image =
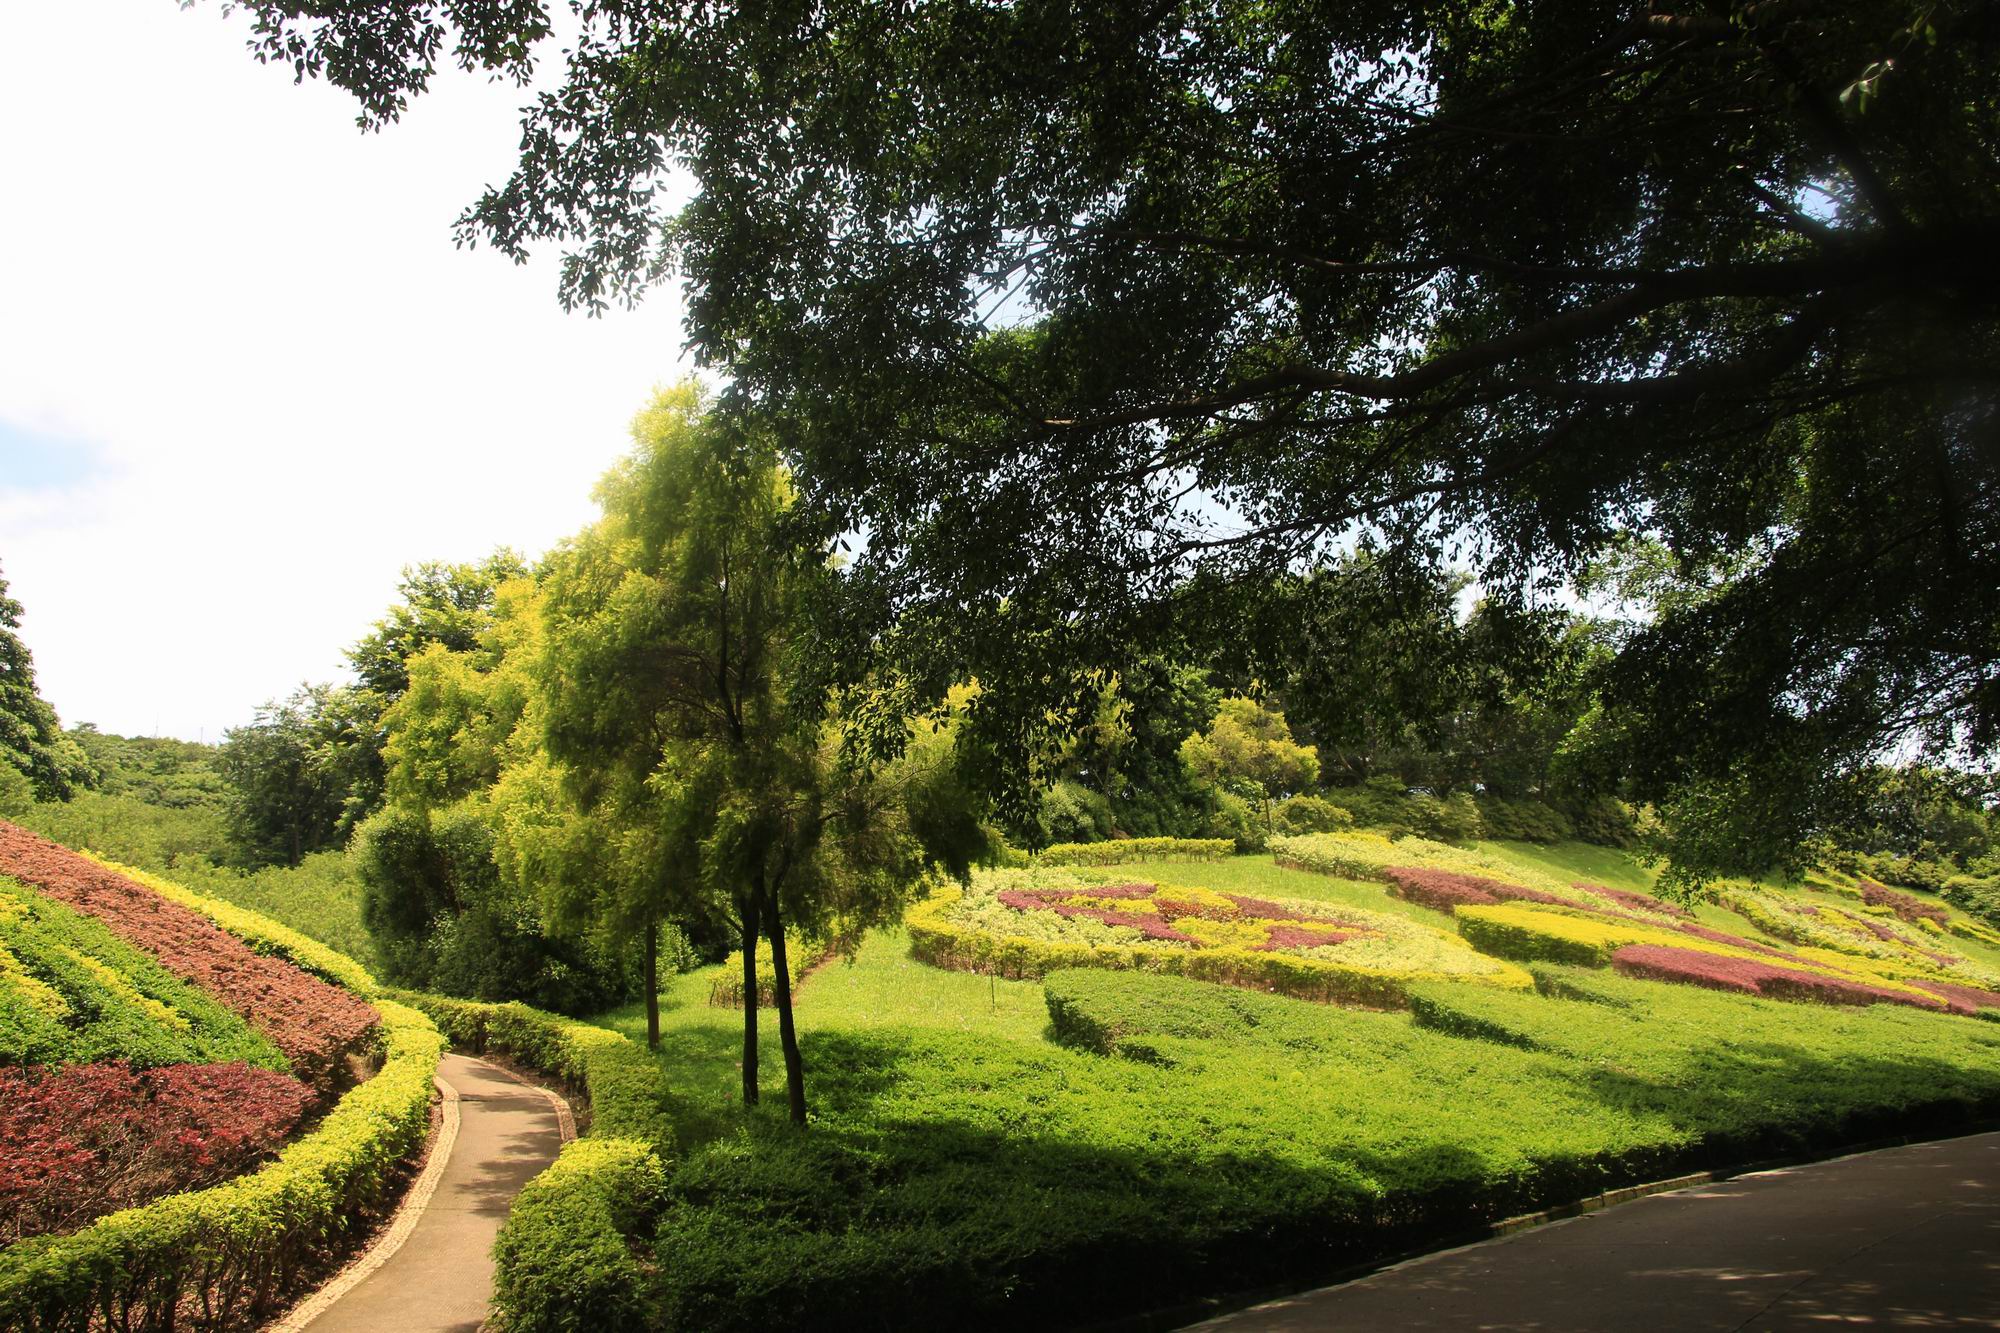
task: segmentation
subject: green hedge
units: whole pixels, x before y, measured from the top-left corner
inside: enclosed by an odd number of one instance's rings
[[[635,1238],[647,1238],[666,1175],[657,1148],[675,1143],[674,1101],[657,1064],[646,1050],[616,1032],[514,1003],[490,1004],[398,991],[399,998],[429,1014],[455,1045],[476,1053],[503,1052],[562,1084],[586,1103],[590,1136],[567,1145],[556,1162],[522,1189],[497,1240],[494,1315],[499,1327],[518,1333],[637,1328],[645,1323],[636,1297],[643,1283],[631,1246]]]
[[[1235,841],[1226,838],[1198,839],[1167,837],[1143,837],[1097,842],[1052,844],[1039,854],[1040,863],[1053,866],[1108,865],[1140,861],[1215,861],[1227,858],[1235,852]]]
[[[74,1233],[21,1241],[0,1251],[0,1327],[27,1333],[83,1333],[92,1327],[224,1330],[250,1327],[271,1314],[312,1274],[327,1251],[355,1238],[368,1218],[391,1198],[398,1184],[398,1167],[420,1147],[428,1131],[432,1084],[443,1039],[424,1014],[378,999],[386,1055],[380,1072],[342,1098],[314,1132],[293,1143],[265,1168],[211,1189],[181,1194],[106,1217]]]

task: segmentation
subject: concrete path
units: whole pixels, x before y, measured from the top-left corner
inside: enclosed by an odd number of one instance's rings
[[[458,1127],[447,1154],[428,1201],[413,1197],[391,1228],[391,1237],[408,1215],[414,1221],[389,1257],[344,1291],[337,1278],[325,1294],[338,1296],[294,1325],[318,1333],[474,1333],[486,1318],[493,1280],[492,1244],[519,1188],[553,1161],[564,1140],[558,1109],[551,1097],[481,1060],[448,1054],[439,1062],[438,1081],[457,1096]]]
[[[1230,1331],[1377,1330],[1758,1330],[1869,1326],[1881,1328],[2000,1328],[2000,1134],[1985,1134],[1756,1174],[1657,1196],[1396,1266],[1366,1278],[1217,1318],[1196,1327]]]

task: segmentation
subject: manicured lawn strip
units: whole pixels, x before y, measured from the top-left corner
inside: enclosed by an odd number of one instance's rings
[[[99,921],[123,939],[155,957],[167,970],[211,994],[261,1032],[285,1055],[295,1073],[315,1086],[328,1086],[337,1075],[341,1059],[376,1022],[376,1012],[357,996],[307,973],[280,958],[262,955],[204,916],[86,858],[0,820],[0,871]]]
[[[1460,984],[1424,983],[1419,994],[1469,995],[1544,1040],[1547,1026],[1512,1014],[1553,1013],[1558,1031],[1582,1027],[1591,1059],[1551,1045],[1539,1051],[1427,1030],[1398,1015],[1329,1008],[1165,977],[1090,969],[1052,974],[1045,982],[1054,1028],[1083,1051],[932,1030],[807,1028],[817,1119],[802,1137],[762,1113],[691,1152],[667,1174],[646,1310],[656,1327],[1069,1326],[1257,1282],[1324,1273],[1339,1263],[1621,1183],[1853,1137],[1876,1124],[1953,1123],[2000,1108],[2000,1034],[1986,1024],[1880,1009],[1810,1011],[1832,1033],[1799,1040],[1797,1007],[1627,981],[1614,1008]]]
[[[427,1017],[387,1001],[380,1008],[385,1057],[381,1070],[344,1096],[312,1132],[285,1148],[274,1163],[213,1188],[177,1194],[105,1218],[66,1235],[31,1238],[0,1251],[0,1327],[34,1333],[82,1329],[96,1320],[118,1328],[167,1328],[179,1309],[191,1326],[221,1330],[252,1327],[288,1300],[328,1253],[355,1235],[393,1194],[401,1164],[420,1146],[428,1128],[432,1081],[443,1040]]]
[[[0,1066],[51,1065],[118,1059],[139,1068],[169,1064],[242,1062],[279,1071],[289,1067],[277,1048],[205,992],[168,972],[159,962],[112,933],[104,924],[0,875],[0,969],[14,975],[15,985],[0,981]],[[0,1160],[6,1157],[5,1140],[0,1138]]]
[[[171,1064],[142,1070],[120,1061],[45,1069],[0,1068],[0,1246],[26,1237],[71,1230],[107,1213],[130,1208],[164,1195],[216,1185],[246,1170],[277,1150],[296,1128],[313,1101],[311,1090],[285,1074],[244,1064]]]

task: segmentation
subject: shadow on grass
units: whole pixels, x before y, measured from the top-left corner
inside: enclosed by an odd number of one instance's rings
[[[1358,1264],[1473,1235],[1491,1221],[1683,1171],[1817,1151],[1890,1133],[1943,1133],[2000,1108],[2000,1076],[1977,1076],[1925,1057],[1828,1062],[1773,1044],[1720,1049],[1702,1067],[1703,1088],[1600,1069],[1580,1073],[1580,1081],[1605,1103],[1682,1127],[1685,1137],[1610,1156],[1587,1147],[1504,1171],[1470,1147],[1413,1137],[1399,1152],[1334,1147],[1320,1167],[1218,1150],[1170,1156],[1088,1140],[1088,1124],[1071,1136],[1035,1132],[1030,1107],[1063,1087],[1022,1087],[1018,1121],[987,1097],[979,1117],[912,1119],[896,1091],[910,1078],[937,1090],[943,1049],[919,1032],[810,1033],[805,1050],[818,1119],[805,1135],[782,1123],[782,1098],[708,1122],[706,1145],[677,1164],[654,1245],[650,1319],[665,1327],[1080,1327],[1246,1289],[1322,1282]],[[721,1059],[720,1030],[674,1034],[688,1045],[677,1058]],[[1002,1066],[971,1063],[963,1076],[979,1080]]]

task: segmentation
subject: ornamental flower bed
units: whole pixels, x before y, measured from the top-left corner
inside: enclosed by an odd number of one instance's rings
[[[261,955],[193,910],[172,902],[82,856],[0,820],[0,871],[99,921],[124,940],[156,958],[170,972],[207,992],[261,1031],[286,1057],[295,1073],[316,1087],[330,1087],[343,1058],[379,1020],[376,1011],[361,999],[278,958]]]
[[[1316,999],[1389,1006],[1401,1005],[1410,981],[1451,978],[1529,990],[1533,980],[1519,969],[1473,950],[1458,938],[1398,915],[1317,902],[1265,899],[1189,886],[1093,882],[1078,873],[1038,869],[980,872],[967,892],[948,890],[912,911],[908,919],[915,956],[934,965],[1031,978],[1058,967],[1090,966],[1159,971]]]
[[[1950,919],[1948,911],[1934,905],[1924,903],[1909,894],[1892,889],[1875,881],[1864,878],[1859,883],[1862,900],[1867,905],[1889,908],[1899,919],[1912,924],[1927,919],[1939,926],[1946,926]]]
[[[1637,943],[1617,950],[1612,956],[1613,969],[1628,976],[1730,990],[1781,1000],[1856,1005],[1884,1002],[1973,1014],[1974,1007],[1950,1003],[1943,998],[1781,965],[1769,960],[1729,956],[1697,949]]]
[[[245,1171],[277,1149],[297,1126],[313,1099],[308,1089],[287,1075],[243,1064],[169,1065],[139,1071],[124,1062],[71,1065],[59,1070],[0,1068],[0,1244],[75,1228],[93,1219],[171,1193],[207,1187]]]
[[[1490,905],[1504,901],[1526,901],[1567,906],[1567,900],[1545,892],[1489,878],[1452,871],[1421,867],[1391,866],[1382,871],[1393,893],[1404,900],[1450,914],[1463,905]]]

